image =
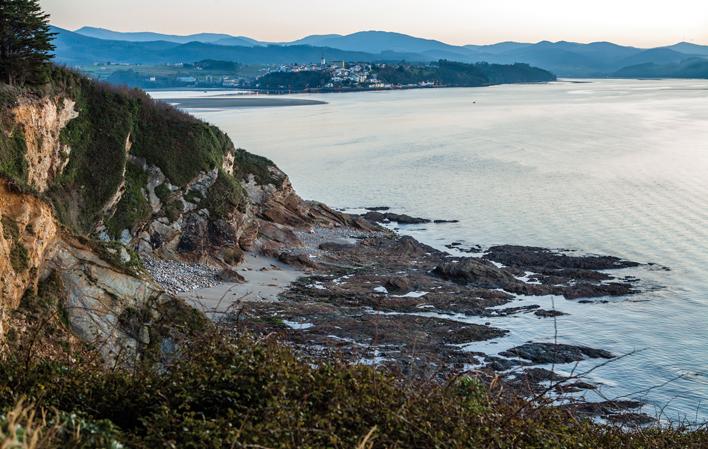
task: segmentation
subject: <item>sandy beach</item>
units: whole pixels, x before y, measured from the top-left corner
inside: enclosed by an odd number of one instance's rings
[[[192,109],[234,108],[278,107],[317,105],[327,104],[326,102],[315,100],[295,98],[275,98],[271,97],[265,98],[256,98],[252,97],[242,98],[211,98],[206,97],[202,98],[169,98],[160,100],[181,108]]]
[[[270,302],[276,300],[278,295],[285,290],[294,281],[305,274],[305,273],[269,257],[248,253],[244,261],[236,271],[247,280],[242,283],[222,283],[213,287],[194,290],[181,295],[187,302],[201,310],[214,319],[230,310],[234,309],[239,302],[261,301]]]

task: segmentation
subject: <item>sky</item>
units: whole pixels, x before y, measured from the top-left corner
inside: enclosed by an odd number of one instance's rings
[[[88,0],[40,0],[40,4],[51,14],[54,25],[73,30],[85,25],[96,26],[121,31],[152,31],[173,34],[191,34],[201,32],[212,32],[242,35],[265,41],[290,41],[312,34],[345,34],[366,30],[394,31],[456,44],[485,44],[509,40],[528,42],[566,40],[580,42],[607,41],[642,47],[651,47],[671,44],[681,41],[708,44],[708,0],[392,0]]]

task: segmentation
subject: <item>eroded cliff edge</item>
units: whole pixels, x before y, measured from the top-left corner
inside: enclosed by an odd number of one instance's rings
[[[143,267],[142,260],[153,258],[206,264],[233,276],[246,251],[255,251],[275,257],[301,244],[294,230],[310,226],[373,228],[364,220],[335,212],[322,204],[303,201],[294,191],[286,175],[269,160],[236,148],[230,139],[218,129],[151,99],[140,91],[112,88],[59,68],[53,68],[51,85],[32,90],[0,86],[0,223],[0,311],[2,315],[0,335],[7,334],[11,313],[39,292],[44,283],[51,281],[61,297],[61,308],[73,333],[83,340],[98,344],[107,361],[126,351],[133,357],[146,347],[171,348],[165,332],[158,336],[154,331],[166,315],[175,318],[174,309],[188,309],[181,300],[165,292]]]

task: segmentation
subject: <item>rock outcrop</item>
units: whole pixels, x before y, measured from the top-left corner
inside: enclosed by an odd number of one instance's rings
[[[211,267],[215,272],[232,273],[247,251],[259,251],[280,259],[290,257],[287,250],[301,245],[298,232],[314,227],[350,226],[368,230],[376,227],[362,219],[341,214],[320,203],[303,201],[295,192],[286,175],[269,160],[236,148],[227,136],[218,129],[135,91],[123,91],[56,68],[57,82],[46,87],[44,93],[8,89],[0,104],[0,237],[0,315],[6,316],[51,273],[57,279],[65,313],[73,332],[84,340],[98,345],[105,359],[114,361],[120,353],[138,354],[141,348],[155,344],[150,324],[164,315],[168,303],[173,310],[181,307],[141,267],[139,256],[176,262],[197,262]]]
[[[15,309],[27,289],[36,286],[38,275],[46,260],[49,251],[58,239],[59,228],[54,219],[51,206],[32,195],[23,193],[10,183],[0,179],[0,278],[2,282],[0,286],[0,304],[7,309]]]
[[[41,192],[46,191],[54,178],[62,172],[68,163],[71,149],[68,145],[61,143],[60,134],[69,121],[77,117],[78,113],[75,109],[76,104],[73,99],[61,96],[36,98],[30,97],[22,97],[11,112],[17,127],[22,130],[26,147],[25,157],[29,169],[27,175],[29,185]]]
[[[156,324],[176,311],[187,307],[181,301],[167,294],[142,271],[136,255],[120,244],[102,244],[72,236],[57,221],[49,204],[35,195],[22,192],[10,182],[0,179],[0,309],[0,339],[4,336],[6,319],[20,304],[27,292],[36,291],[38,283],[53,274],[60,280],[55,295],[63,299],[61,306],[72,331],[85,342],[95,345],[107,362],[132,361],[149,346],[167,348],[175,345],[169,332],[156,332]]]

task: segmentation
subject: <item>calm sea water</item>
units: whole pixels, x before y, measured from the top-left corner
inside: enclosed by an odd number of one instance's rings
[[[191,112],[227,131],[239,146],[272,159],[289,174],[300,195],[343,208],[384,205],[420,217],[459,219],[461,223],[407,228],[402,231],[438,248],[455,240],[484,246],[506,243],[574,249],[669,266],[671,272],[645,267],[625,273],[640,276],[645,293],[628,298],[611,299],[606,303],[582,304],[557,297],[519,298],[524,302],[542,304],[571,314],[558,319],[559,341],[609,349],[618,354],[638,352],[590,373],[591,380],[602,382],[601,394],[609,398],[628,396],[649,401],[648,413],[701,421],[708,419],[708,218],[708,81],[682,80],[605,80],[582,83],[574,82],[467,89],[444,89],[301,96],[328,101],[328,105]],[[509,337],[469,348],[494,353],[528,340],[553,341],[553,321],[526,315],[493,320],[493,324],[512,330]],[[577,370],[589,370],[596,362],[582,362]]]

